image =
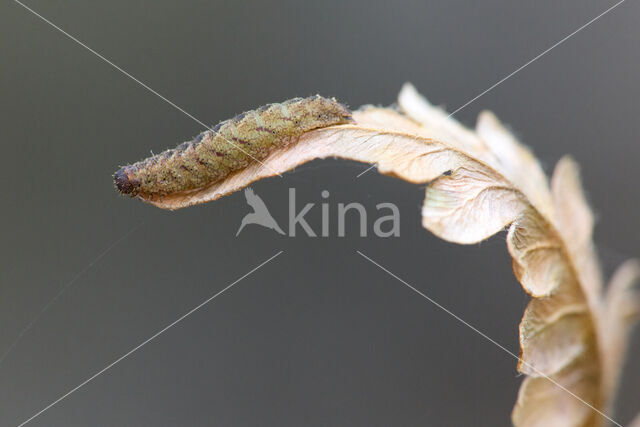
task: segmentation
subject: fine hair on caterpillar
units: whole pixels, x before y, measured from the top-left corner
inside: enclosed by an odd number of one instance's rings
[[[352,122],[352,113],[348,108],[334,99],[326,98],[317,95],[305,98],[296,98],[281,103],[269,104],[254,110],[242,113],[231,119],[220,123],[211,129],[203,132],[190,141],[184,142],[176,147],[130,165],[121,167],[113,176],[117,188],[124,195],[149,197],[166,195],[200,188],[223,179],[233,172],[247,167],[250,163],[264,159],[272,149],[283,146],[296,140],[302,134],[314,129]]]

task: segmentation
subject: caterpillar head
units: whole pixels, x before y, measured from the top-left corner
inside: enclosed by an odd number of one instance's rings
[[[113,176],[115,184],[120,193],[124,195],[129,195],[133,197],[137,195],[140,187],[140,180],[136,178],[131,169],[131,166],[124,166],[119,169]]]

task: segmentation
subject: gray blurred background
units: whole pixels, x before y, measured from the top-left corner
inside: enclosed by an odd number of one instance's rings
[[[286,237],[253,225],[234,237],[242,217],[250,211],[241,192],[199,207],[170,213],[117,195],[110,175],[120,166],[172,146],[200,132],[202,127],[15,3],[7,0],[0,4],[2,186],[0,264],[0,352],[5,353],[28,324],[41,314],[0,365],[0,426],[15,426],[280,250],[285,253],[31,422],[35,426],[419,426],[507,426],[520,382],[515,360],[356,254],[359,249],[517,354],[517,326],[528,299],[513,277],[502,233],[479,245],[464,247],[440,241],[419,225],[423,187],[370,172],[355,180],[367,165],[335,160],[312,162],[287,175],[253,185],[281,225],[287,221],[288,187],[297,188],[298,203],[321,202],[320,191],[329,190],[333,210],[338,203],[362,202],[374,215],[376,203],[393,202],[401,209],[401,238],[358,237],[355,215],[345,238]],[[611,1],[534,2],[490,1],[285,1],[101,2],[28,0],[28,5],[203,121],[212,124],[263,104],[316,93],[337,97],[354,107],[367,103],[390,105],[404,81],[410,81],[435,104],[455,109],[615,3]],[[640,255],[639,140],[640,3],[628,1],[455,115],[470,126],[481,109],[493,109],[536,153],[549,173],[562,154],[571,153],[581,164],[589,198],[599,219],[595,236],[607,275],[626,258]],[[624,425],[640,410],[640,333],[636,329],[613,418]],[[315,229],[321,226],[319,207],[306,217]],[[137,225],[137,229],[97,261],[103,251]],[[69,283],[65,293],[41,313],[49,301]]]

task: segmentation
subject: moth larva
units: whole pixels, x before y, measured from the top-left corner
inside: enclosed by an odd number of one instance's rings
[[[223,179],[233,172],[244,168],[252,162],[264,159],[273,148],[285,145],[309,130],[352,121],[351,111],[347,107],[333,99],[325,98],[318,95],[306,98],[296,98],[281,103],[269,104],[258,109],[240,114],[229,120],[220,123],[211,129],[203,132],[190,141],[184,142],[176,147],[133,164],[122,167],[114,174],[114,181],[119,191],[124,195],[149,197],[166,195],[178,192],[197,189]]]

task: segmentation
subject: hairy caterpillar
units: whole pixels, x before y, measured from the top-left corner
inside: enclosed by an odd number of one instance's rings
[[[252,162],[264,159],[273,148],[285,145],[309,130],[352,121],[351,111],[344,105],[334,100],[317,95],[306,98],[296,98],[280,103],[266,105],[258,109],[240,114],[229,120],[220,123],[211,129],[203,132],[190,141],[184,142],[176,147],[133,164],[121,167],[113,176],[117,188],[124,195],[149,197],[166,195],[183,191],[194,190],[223,179],[233,172],[244,168]]]

